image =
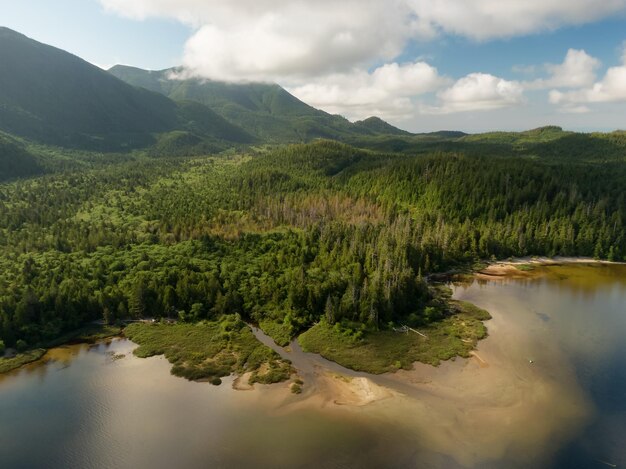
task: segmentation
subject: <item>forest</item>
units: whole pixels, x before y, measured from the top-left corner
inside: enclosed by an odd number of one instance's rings
[[[531,255],[587,256],[616,261],[625,259],[626,181],[622,138],[602,137],[577,146],[564,137],[561,146],[557,140],[518,143],[487,137],[481,142],[457,140],[453,147],[390,153],[321,140],[306,144],[254,147],[210,156],[190,158],[158,157],[142,154],[96,162],[86,157],[66,166],[49,156],[47,174],[12,179],[0,184],[0,339],[5,346],[37,346],[91,321],[103,319],[110,324],[126,318],[169,318],[191,323],[237,314],[246,322],[257,324],[282,345],[320,322],[335,326],[353,338],[369,331],[385,331],[398,324],[425,326],[447,317],[450,306],[434,292],[428,275],[485,260]],[[617,148],[608,159],[597,155],[610,144]]]

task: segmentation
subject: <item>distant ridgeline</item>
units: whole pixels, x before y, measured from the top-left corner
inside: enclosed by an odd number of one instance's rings
[[[200,155],[229,148],[234,145],[267,142],[277,143],[306,141],[315,138],[332,138],[402,132],[383,122],[354,124],[339,116],[333,116],[304,104],[278,86],[261,84],[233,85],[195,80],[168,80],[170,71],[150,72],[121,66],[115,67],[108,73],[67,52],[37,42],[7,28],[0,28],[0,60],[3,65],[0,71],[0,130],[37,142],[57,146],[109,152],[148,149],[159,156],[181,154]]]
[[[0,29],[0,175],[0,190],[0,340],[11,346],[19,339],[34,346],[90,320],[171,316],[190,322],[235,313],[258,324],[282,344],[320,321],[335,326],[349,340],[357,340],[358,332],[391,328],[395,323],[424,328],[451,314],[449,303],[424,280],[428,274],[486,258],[531,255],[571,255],[623,260],[626,254],[626,133],[576,134],[552,126],[526,132],[467,135],[457,131],[410,135],[374,118],[356,123],[315,110],[274,85],[237,85],[195,80],[171,80],[171,71],[151,72],[116,66],[109,74],[67,53],[36,42],[7,29]],[[334,139],[293,145],[279,143],[310,140],[321,136]]]
[[[341,116],[332,115],[314,108],[300,101],[278,85],[261,83],[237,84],[211,81],[203,79],[179,79],[174,77],[182,70],[172,69],[160,71],[147,71],[132,67],[118,65],[108,70],[111,74],[132,85],[145,88],[162,94],[176,101],[191,101],[198,102],[209,107],[228,121],[245,129],[261,141],[274,143],[297,142],[307,141],[316,138],[342,139],[376,135],[412,135],[386,123],[380,119],[373,118],[353,124]]]

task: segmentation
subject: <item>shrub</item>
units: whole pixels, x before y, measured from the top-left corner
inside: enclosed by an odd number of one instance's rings
[[[20,339],[16,343],[16,348],[18,352],[23,352],[27,350],[28,346],[28,345],[25,341]]]

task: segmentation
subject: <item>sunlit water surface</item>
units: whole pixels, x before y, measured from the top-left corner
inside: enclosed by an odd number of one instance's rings
[[[291,397],[283,385],[258,387],[253,391],[234,391],[228,378],[220,387],[173,378],[164,358],[138,359],[131,354],[135,345],[124,339],[105,344],[62,347],[49,352],[47,363],[32,365],[0,378],[0,468],[291,468],[478,467],[482,468],[551,467],[565,468],[626,467],[626,266],[544,266],[538,278],[479,281],[454,287],[455,296],[491,310],[493,318],[488,324],[490,336],[479,344],[476,358],[445,363],[438,368],[418,364],[414,371],[371,378],[374,383],[392,390],[394,396],[360,407],[334,405],[332,398],[315,400],[324,390],[316,385],[316,377],[324,368],[339,373],[342,369],[293,347],[290,357],[305,379],[305,394]]]

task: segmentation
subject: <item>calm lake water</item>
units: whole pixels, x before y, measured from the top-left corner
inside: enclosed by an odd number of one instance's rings
[[[327,391],[316,384],[316,376],[328,368],[335,374],[342,369],[294,348],[290,355],[305,379],[305,394],[292,397],[283,386],[259,386],[253,391],[234,391],[228,379],[221,387],[189,382],[169,375],[170,366],[163,358],[137,359],[132,355],[133,343],[117,339],[108,344],[62,347],[51,352],[47,363],[30,366],[0,378],[0,468],[228,468],[265,467],[326,468],[465,467],[494,468],[536,467],[581,468],[626,467],[626,266],[543,266],[539,278],[478,281],[454,287],[455,296],[491,310],[494,319],[488,322],[490,336],[479,344],[476,359],[450,361],[437,368],[419,365],[412,371],[370,378],[374,384],[391,390],[392,396],[364,406],[342,406],[316,396]]]

